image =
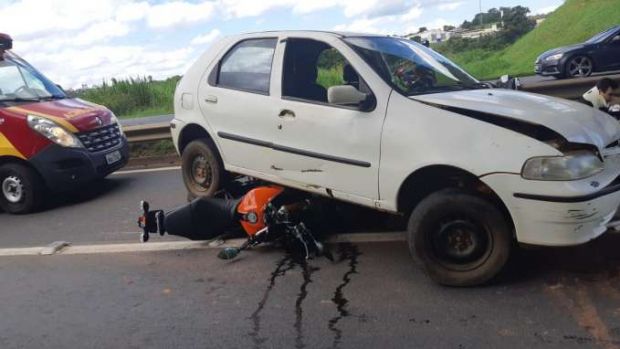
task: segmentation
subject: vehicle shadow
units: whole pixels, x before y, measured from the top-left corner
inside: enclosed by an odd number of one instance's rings
[[[96,181],[88,185],[72,191],[51,196],[43,208],[44,211],[65,207],[77,205],[101,199],[114,193],[122,191],[129,187],[134,180],[133,178],[125,177],[116,177],[112,179],[107,178]]]
[[[517,284],[542,279],[548,284],[555,284],[568,277],[577,278],[583,281],[598,281],[610,279],[620,275],[620,234],[609,232],[599,238],[582,245],[567,247],[525,247],[515,248],[512,255],[507,264],[496,280],[497,283],[502,285]]]

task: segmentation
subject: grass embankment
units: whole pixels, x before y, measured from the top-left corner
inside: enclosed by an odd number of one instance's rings
[[[551,14],[547,18],[543,23],[510,46],[497,52],[492,52],[481,50],[473,50],[447,56],[479,79],[488,79],[495,78],[504,74],[517,75],[532,75],[535,59],[543,52],[553,48],[583,42],[595,34],[620,23],[620,0],[567,0],[564,4]]]
[[[150,79],[142,78],[132,78],[125,80],[116,80],[114,79],[110,82],[105,82],[100,86],[87,89],[77,92],[76,96],[85,100],[106,106],[111,110],[120,118],[131,118],[156,115],[169,114],[173,114],[173,105],[174,91],[177,83],[180,77],[176,76],[163,81],[154,81]]]

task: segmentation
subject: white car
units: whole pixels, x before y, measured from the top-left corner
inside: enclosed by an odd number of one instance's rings
[[[211,195],[222,186],[228,173],[243,174],[286,186],[410,217],[407,234],[411,253],[419,259],[432,280],[449,285],[475,285],[495,277],[507,260],[514,241],[535,245],[558,246],[582,244],[604,233],[620,202],[620,125],[608,115],[578,103],[541,95],[501,89],[489,89],[446,58],[421,45],[403,38],[334,32],[288,31],[246,34],[223,39],[203,54],[184,76],[175,92],[175,117],[171,125],[173,139],[182,157],[184,182],[192,196]]]

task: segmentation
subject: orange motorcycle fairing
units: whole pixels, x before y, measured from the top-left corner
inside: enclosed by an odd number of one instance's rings
[[[264,217],[267,204],[284,191],[284,188],[277,186],[263,186],[250,190],[242,199],[237,208],[237,212],[241,215],[241,224],[246,233],[251,237],[261,230],[266,227],[266,225]]]

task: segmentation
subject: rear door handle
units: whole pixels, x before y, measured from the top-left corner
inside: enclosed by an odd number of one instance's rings
[[[218,102],[218,98],[216,96],[212,95],[207,95],[205,99],[205,102],[210,103],[214,103],[214,104]]]
[[[278,116],[281,118],[286,118],[284,117],[293,118],[295,117],[295,113],[293,111],[286,109],[281,110],[281,111]]]

